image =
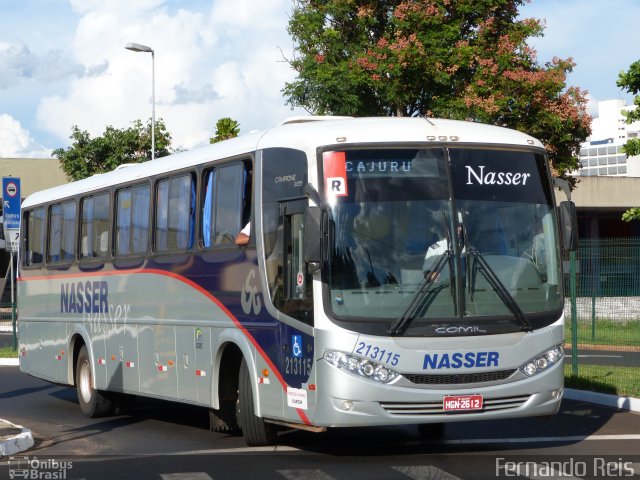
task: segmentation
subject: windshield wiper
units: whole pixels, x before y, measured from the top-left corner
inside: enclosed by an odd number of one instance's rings
[[[420,312],[424,314],[441,290],[445,288],[448,284],[446,283],[438,287],[433,291],[432,288],[440,274],[446,264],[450,264],[450,260],[452,256],[452,252],[448,248],[439,258],[433,269],[426,274],[417,291],[406,310],[403,313],[391,326],[388,331],[388,335],[395,336],[403,334]]]
[[[467,250],[469,257],[473,257],[474,259],[470,277],[468,278],[469,284],[470,297],[473,301],[473,293],[475,289],[475,282],[477,271],[480,271],[491,286],[496,292],[502,301],[512,313],[520,325],[523,331],[532,331],[532,327],[530,323],[514,298],[503,283],[491,268],[486,260],[478,250],[467,245]]]

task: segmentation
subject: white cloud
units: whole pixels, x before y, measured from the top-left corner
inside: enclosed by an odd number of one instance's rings
[[[165,3],[165,0],[137,0],[129,2],[124,2],[120,0],[69,0],[73,10],[80,14],[84,14],[94,12],[111,12],[119,10],[124,13],[130,12],[138,14],[160,6]]]
[[[279,47],[286,49],[291,43],[286,28],[290,0],[215,0],[207,11],[198,12],[181,9],[170,12],[164,0],[148,0],[134,3],[129,0],[72,0],[73,9],[81,15],[73,42],[73,56],[90,74],[72,80],[66,93],[44,97],[37,111],[38,124],[66,144],[73,124],[95,135],[101,135],[106,125],[123,128],[136,119],[148,119],[151,115],[151,59],[149,54],[126,51],[123,46],[128,42],[142,43],[155,49],[156,118],[163,118],[177,148],[190,148],[195,145],[208,142],[218,118],[228,116],[240,121],[242,133],[272,127],[292,112],[284,104],[281,92],[285,82],[293,79],[294,75],[283,59]]]
[[[84,74],[84,67],[70,58],[66,53],[58,49],[52,49],[40,54],[33,53],[23,42],[0,42],[0,88],[8,88],[23,80],[33,80],[44,83],[80,76]]]
[[[229,30],[238,28],[265,31],[285,28],[287,19],[286,13],[291,10],[292,0],[215,0],[211,12],[211,18],[213,23]]]
[[[25,157],[29,158],[42,157],[51,157],[51,151],[43,147],[35,142],[27,130],[24,129],[18,121],[8,114],[0,114],[0,157],[9,158],[20,158]]]

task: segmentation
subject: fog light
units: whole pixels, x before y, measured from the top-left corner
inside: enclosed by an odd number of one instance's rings
[[[343,409],[346,411],[351,411],[353,407],[353,402],[349,400],[345,400],[342,405]]]

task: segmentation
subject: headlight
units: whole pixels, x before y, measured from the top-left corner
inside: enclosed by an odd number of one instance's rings
[[[323,358],[329,363],[339,368],[369,379],[382,383],[390,383],[400,375],[398,373],[379,363],[341,352],[333,351],[326,351]]]
[[[524,374],[530,377],[542,372],[548,369],[552,366],[561,361],[564,355],[564,351],[562,345],[559,345],[543,353],[521,366],[520,369]]]

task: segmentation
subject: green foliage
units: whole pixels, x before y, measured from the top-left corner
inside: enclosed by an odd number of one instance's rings
[[[479,121],[518,129],[539,138],[545,145],[557,174],[562,175],[577,168],[580,143],[590,134],[590,118],[586,111],[586,92],[566,85],[566,77],[574,65],[571,59],[556,59],[544,65],[538,65],[535,52],[527,44],[528,39],[542,35],[543,25],[536,19],[518,19],[518,9],[525,0],[335,0],[296,0],[288,29],[297,45],[295,55],[289,62],[299,76],[282,89],[289,105],[303,107],[313,114],[352,115],[356,116],[379,115],[413,116],[422,115]]]
[[[215,136],[209,139],[210,143],[211,144],[237,137],[240,131],[240,124],[236,121],[228,117],[224,117],[219,119],[216,123],[216,129]]]
[[[616,83],[618,87],[622,88],[623,90],[635,95],[634,104],[636,107],[640,107],[640,60],[631,64],[627,72],[621,71]],[[626,118],[626,123],[631,123],[634,121],[640,120],[640,108],[636,108],[634,111],[624,112]]]
[[[630,93],[635,95],[634,102],[636,109],[631,111],[623,112],[626,117],[626,123],[631,123],[640,120],[640,84],[640,60],[631,64],[627,72],[621,71],[617,81],[617,86]],[[629,139],[623,147],[623,151],[628,157],[640,155],[640,139]],[[640,208],[632,208],[623,213],[622,220],[627,222],[640,219]]]
[[[575,376],[571,374],[571,365],[565,363],[565,387],[586,390],[594,391],[622,396],[627,396],[636,398],[640,398],[640,368],[634,367],[627,367],[600,365],[580,365],[579,370],[579,375]]]
[[[634,207],[627,210],[627,211],[623,213],[622,218],[623,221],[629,222],[633,220],[639,220],[640,218],[640,208],[636,207]]]
[[[591,344],[599,345],[630,346],[640,347],[640,320],[633,320],[622,322],[600,318],[596,318],[594,328],[590,320],[583,319],[579,319],[577,323],[577,339],[578,345]],[[565,322],[565,339],[571,339],[571,321]]]
[[[81,130],[76,126],[72,126],[72,133],[70,137],[73,141],[72,145],[66,149],[60,148],[53,151],[52,155],[58,158],[65,173],[70,180],[79,180],[98,173],[108,172],[125,163],[139,163],[151,159],[151,120],[144,126],[140,120],[135,120],[130,128],[122,129],[117,129],[111,126],[107,126],[102,136],[92,138],[88,132]],[[164,123],[161,119],[156,121],[155,130],[156,158],[171,154],[171,136],[167,131]]]
[[[13,350],[13,348],[11,347],[0,347],[0,358],[17,358],[17,351]]]

